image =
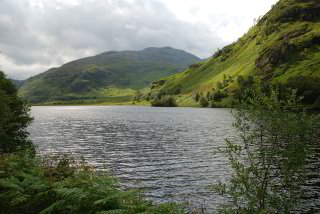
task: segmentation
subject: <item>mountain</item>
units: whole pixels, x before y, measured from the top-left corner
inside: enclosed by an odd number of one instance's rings
[[[101,100],[113,98],[117,99],[128,100],[136,91],[149,87],[151,82],[157,79],[177,73],[181,72],[190,65],[201,61],[198,57],[184,51],[175,49],[169,47],[159,48],[150,47],[140,51],[112,51],[103,53],[95,56],[84,58],[67,63],[58,68],[53,68],[45,72],[28,79],[18,92],[20,96],[33,102],[63,101],[78,100]]]
[[[206,94],[209,92],[219,90],[221,94],[226,93],[231,94],[239,88],[239,80],[247,78],[251,76],[259,78],[264,83],[281,83],[285,84],[289,83],[294,87],[304,87],[303,95],[311,91],[311,93],[318,93],[318,101],[320,102],[320,7],[320,0],[280,0],[274,5],[270,11],[258,20],[255,26],[251,27],[247,33],[235,42],[219,50],[209,59],[191,66],[186,71],[179,73],[155,82],[152,86],[152,93],[171,91],[171,89],[179,87],[181,93],[178,98],[179,105],[195,106],[200,105],[193,98],[195,93]],[[222,99],[227,102],[229,99]]]

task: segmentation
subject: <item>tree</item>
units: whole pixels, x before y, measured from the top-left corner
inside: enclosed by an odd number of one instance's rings
[[[28,133],[26,130],[27,126],[31,123],[32,119],[29,114],[30,107],[23,102],[17,95],[17,90],[10,80],[6,78],[5,74],[1,70],[0,73],[0,130],[0,154],[12,152],[16,151],[23,148],[33,148],[33,144],[28,138]]]
[[[301,187],[306,180],[305,171],[306,159],[311,150],[313,143],[319,142],[319,117],[308,114],[300,109],[300,104],[301,98],[297,97],[293,89],[286,99],[280,101],[278,91],[273,89],[270,96],[265,96],[258,88],[250,92],[251,96],[239,106],[237,110],[234,114],[235,120],[234,126],[239,132],[240,139],[234,143],[226,139],[226,148],[224,151],[227,155],[233,171],[230,181],[226,183],[221,182],[215,186],[215,190],[221,194],[230,196],[230,201],[222,206],[220,210],[223,213],[289,213],[299,204],[299,200],[303,194]]]

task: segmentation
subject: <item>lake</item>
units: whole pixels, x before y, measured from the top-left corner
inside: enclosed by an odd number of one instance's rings
[[[136,187],[146,189],[145,196],[156,202],[165,202],[169,201],[182,202],[191,201],[195,207],[214,207],[224,199],[216,195],[210,190],[210,186],[220,180],[224,180],[231,174],[227,159],[221,154],[214,154],[215,150],[224,147],[226,138],[233,140],[237,135],[232,127],[233,117],[228,109],[194,108],[166,108],[127,106],[48,106],[46,107],[32,107],[32,114],[35,119],[29,129],[33,141],[37,146],[37,150],[41,155],[59,153],[85,157],[87,161],[100,169],[107,169],[120,179],[122,187],[127,188]]]

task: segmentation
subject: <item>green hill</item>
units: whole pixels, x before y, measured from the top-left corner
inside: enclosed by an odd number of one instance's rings
[[[199,58],[184,51],[175,49],[168,47],[163,48],[147,48],[141,51],[127,51],[115,52],[117,51],[106,52],[98,55],[77,60],[67,63],[58,68],[53,68],[45,72],[28,79],[19,91],[19,95],[33,103],[58,101],[69,102],[73,101],[79,103],[79,99],[85,102],[97,101],[102,102],[111,102],[109,101],[120,102],[129,101],[134,93],[149,87],[151,82],[157,79],[177,73],[181,72],[191,64],[199,62]]]
[[[196,92],[204,95],[209,92],[218,90],[222,93],[232,94],[239,86],[238,77],[246,78],[250,75],[261,79],[263,83],[287,83],[288,81],[296,86],[300,85],[304,87],[303,93],[310,91],[320,93],[320,86],[318,77],[320,77],[320,0],[280,0],[269,12],[258,20],[256,25],[250,28],[246,34],[235,42],[218,51],[209,59],[203,62],[193,65],[187,70],[156,82],[152,86],[151,93],[156,93],[170,91],[174,88],[179,87],[181,93],[178,97],[178,104],[183,106],[199,106],[199,103],[195,102],[193,98]],[[231,102],[229,98],[221,100],[224,102]],[[320,102],[320,96],[317,101]],[[315,86],[310,89],[311,85]]]

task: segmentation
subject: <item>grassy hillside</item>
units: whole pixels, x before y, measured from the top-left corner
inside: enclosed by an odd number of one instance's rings
[[[256,25],[249,29],[249,31],[235,42],[218,51],[208,60],[191,66],[186,71],[176,74],[164,79],[160,84],[154,83],[152,89],[152,93],[169,90],[179,85],[182,93],[177,97],[179,105],[196,106],[200,105],[192,99],[196,92],[204,94],[210,91],[214,91],[221,90],[227,93],[232,94],[238,86],[237,79],[240,76],[247,76],[252,75],[259,78],[264,82],[270,82],[274,83],[279,82],[285,83],[288,79],[302,75],[310,77],[320,77],[320,4],[319,0],[280,0],[269,12],[258,20]],[[227,98],[222,101],[228,103],[231,98]]]
[[[183,71],[189,65],[200,61],[200,59],[193,55],[181,50],[166,47],[164,48],[149,48],[139,51],[106,52],[98,55],[77,60],[67,63],[58,68],[53,68],[41,74],[29,78],[19,91],[20,96],[35,103],[40,102],[51,102],[58,101],[59,103],[82,102],[86,103],[91,102],[103,102],[115,98],[115,103],[119,100],[124,102],[131,100],[131,96],[135,94],[137,90],[142,90],[149,87],[151,82],[157,79]]]

